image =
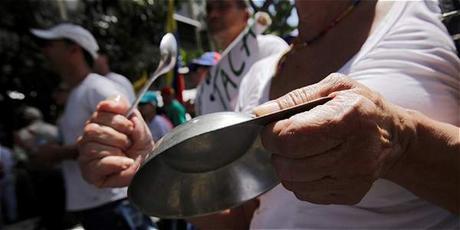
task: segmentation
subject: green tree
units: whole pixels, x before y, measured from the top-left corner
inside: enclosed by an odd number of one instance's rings
[[[295,5],[294,7],[293,1],[287,0],[249,0],[249,3],[254,12],[260,11],[267,12],[270,16],[272,20],[272,23],[265,33],[275,34],[279,36],[283,36],[288,35],[292,31],[297,28],[297,25],[290,25],[288,22],[288,18],[292,15],[295,10]]]

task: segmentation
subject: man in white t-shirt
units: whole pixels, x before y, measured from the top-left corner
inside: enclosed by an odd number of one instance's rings
[[[121,90],[125,91],[125,95],[127,95],[130,102],[134,101],[136,96],[134,90],[133,86],[129,79],[122,75],[111,71],[108,57],[105,53],[99,52],[98,51],[98,56],[95,61],[93,66],[94,72],[98,74],[106,77],[114,82],[119,86]]]
[[[78,152],[76,144],[78,137],[82,134],[86,122],[91,116],[99,102],[113,95],[125,95],[115,83],[97,74],[91,72],[90,67],[97,56],[98,44],[90,32],[79,26],[67,23],[63,23],[46,30],[34,29],[30,30],[37,38],[44,54],[51,64],[54,70],[71,89],[69,94],[64,112],[59,121],[59,128],[62,134],[63,145],[47,144],[40,146],[39,153],[42,159],[47,159],[51,162],[61,162],[65,181],[66,195],[66,209],[75,214],[85,229],[133,229],[140,227],[147,229],[153,226],[150,220],[134,208],[126,199],[126,188],[99,188],[84,181],[77,163]]]
[[[260,206],[253,215],[237,216],[234,220],[240,222],[251,216],[251,227],[257,229],[281,228],[285,229],[390,228],[426,228],[459,229],[459,174],[458,153],[460,124],[458,115],[459,103],[460,62],[455,53],[454,46],[439,19],[439,8],[434,1],[364,1],[357,5],[355,1],[296,1],[300,22],[300,41],[293,51],[282,58],[283,62],[279,65],[280,56],[270,57],[257,63],[242,84],[238,109],[249,111],[259,104],[293,91],[280,100],[256,108],[257,114],[261,115],[323,96],[334,98],[324,105],[267,126],[262,135],[264,146],[274,153],[273,163],[285,188],[281,185],[261,196]],[[112,176],[97,169],[86,167],[85,174],[92,174],[88,179],[94,183],[107,180],[106,186],[128,184],[140,162],[133,161],[127,165],[120,161],[127,168],[118,176]],[[144,143],[142,148],[136,145],[137,158],[145,157],[154,145],[143,138],[138,138],[136,143]],[[100,104],[111,107],[111,111],[126,110],[124,104],[107,101]],[[113,132],[110,138],[97,147],[104,148],[121,133]],[[325,78],[329,73],[337,71],[348,75]],[[92,148],[87,144],[82,147],[82,155],[87,155]],[[87,132],[83,138],[90,140],[98,136]],[[140,127],[137,131],[148,139],[148,133]],[[215,221],[212,228],[225,228]],[[131,149],[126,149],[127,156],[133,157]],[[298,90],[292,91],[306,84],[311,86]],[[102,161],[95,159],[92,165]],[[414,110],[424,112],[428,117]],[[83,167],[89,163],[82,162]]]

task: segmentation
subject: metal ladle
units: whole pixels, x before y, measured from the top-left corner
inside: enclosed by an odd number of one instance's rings
[[[264,193],[279,183],[275,172],[270,163],[270,153],[263,148],[259,138],[259,134],[263,127],[272,122],[288,118],[295,114],[309,110],[330,100],[331,98],[326,97],[263,116],[254,118],[246,114],[234,112],[223,112],[209,114],[197,117],[175,128],[156,143],[155,148],[136,174],[129,187],[128,192],[129,199],[143,212],[149,215],[164,218],[187,218],[209,214],[237,206]]]
[[[161,58],[157,68],[151,76],[149,80],[143,87],[137,96],[136,99],[131,106],[126,115],[128,118],[132,113],[137,107],[142,97],[148,90],[153,82],[160,76],[170,71],[175,65],[177,57],[177,42],[173,34],[167,33],[162,37],[159,48],[160,50]]]

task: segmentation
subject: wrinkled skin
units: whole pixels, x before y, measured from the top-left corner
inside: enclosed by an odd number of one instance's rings
[[[129,119],[124,116],[130,107],[127,102],[118,97],[114,99],[102,101],[97,107],[96,111],[86,125],[82,136],[79,140],[79,162],[83,178],[90,183],[100,187],[120,187],[129,185],[132,178],[153,147],[154,144],[149,130],[137,109]],[[135,142],[130,141],[135,139]]]
[[[258,116],[262,115],[321,97],[330,96],[332,100],[311,110],[271,124],[266,127],[262,134],[262,140],[265,147],[273,153],[272,162],[284,187],[294,193],[298,199],[319,204],[357,204],[369,190],[375,180],[383,177],[402,156],[408,141],[402,137],[410,136],[410,130],[401,108],[385,102],[381,96],[356,82],[338,74],[332,74],[317,84],[298,89],[282,97],[253,109]]]

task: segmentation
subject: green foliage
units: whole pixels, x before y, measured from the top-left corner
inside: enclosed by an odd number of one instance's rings
[[[254,12],[261,11],[267,12],[270,16],[272,20],[272,25],[267,29],[266,33],[274,34],[280,36],[284,36],[288,34],[292,31],[297,28],[296,25],[290,25],[286,22],[295,9],[293,2],[288,0],[249,0],[250,5]]]

